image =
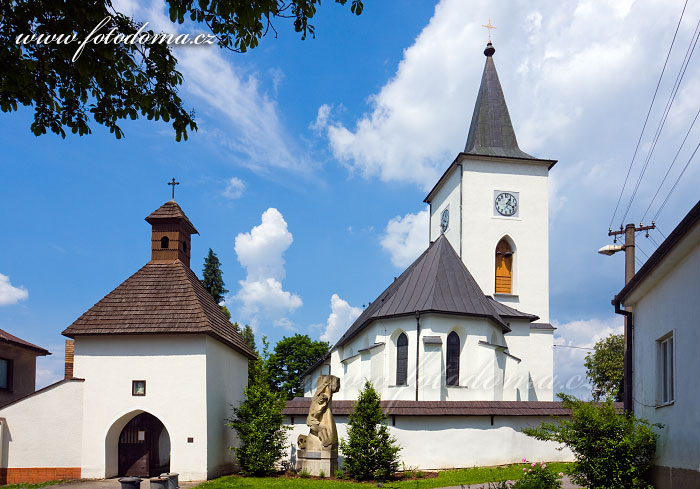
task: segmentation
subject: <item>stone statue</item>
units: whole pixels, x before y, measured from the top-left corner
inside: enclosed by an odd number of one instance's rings
[[[318,475],[322,471],[327,475],[333,474],[337,467],[338,436],[335,421],[332,414],[332,395],[340,389],[340,378],[330,375],[321,375],[317,381],[317,387],[309,411],[306,422],[310,429],[310,434],[298,436],[297,443],[299,451],[297,461],[297,470],[306,470],[312,475]]]

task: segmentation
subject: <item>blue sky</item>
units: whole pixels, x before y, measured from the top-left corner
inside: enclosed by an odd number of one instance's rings
[[[621,319],[613,314],[610,299],[623,284],[622,257],[605,258],[594,252],[609,241],[606,232],[684,2],[623,1],[607,6],[588,1],[497,2],[450,0],[439,2],[409,1],[367,2],[360,18],[332,2],[324,2],[315,18],[316,38],[302,41],[286,22],[277,23],[278,38],[268,37],[254,50],[241,55],[212,48],[180,48],[176,51],[185,80],[181,93],[187,108],[195,109],[199,131],[180,144],[166,123],[143,120],[122,123],[127,137],[119,142],[95,123],[90,136],[31,135],[32,110],[0,115],[0,216],[4,225],[0,259],[0,282],[0,328],[54,351],[53,357],[38,360],[40,386],[61,377],[63,328],[150,259],[150,227],[142,218],[170,198],[169,179],[178,178],[176,198],[201,234],[192,240],[192,267],[198,274],[209,247],[221,257],[232,317],[255,325],[257,336],[266,335],[272,343],[294,331],[331,339],[428,245],[424,195],[464,145],[484,62],[487,19],[493,21],[494,58],[521,148],[532,155],[560,160],[551,172],[550,209],[551,319],[558,326],[556,344],[591,346],[598,338],[620,329]],[[699,106],[700,72],[692,56],[658,143],[625,221],[639,222]],[[629,182],[634,185],[700,15],[698,6],[687,9]],[[693,161],[657,220],[666,236],[697,200],[700,165]],[[145,3],[121,1],[117,8],[166,31],[179,33],[194,27],[169,25],[160,2]],[[582,373],[583,350],[555,349],[556,370],[563,378]],[[652,216],[700,138],[700,129],[695,127],[651,210]],[[656,248],[654,242],[640,238],[641,261]],[[621,203],[623,211],[630,197],[628,186]]]

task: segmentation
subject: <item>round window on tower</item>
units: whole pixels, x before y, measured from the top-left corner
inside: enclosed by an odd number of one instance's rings
[[[442,211],[440,224],[441,232],[445,233],[449,226],[449,208],[446,208]]]

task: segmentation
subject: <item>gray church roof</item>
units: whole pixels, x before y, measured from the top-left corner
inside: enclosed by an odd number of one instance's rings
[[[505,319],[526,319],[530,321],[536,320],[537,316],[526,314],[498,303],[484,294],[477,283],[445,236],[441,235],[435,242],[431,243],[425,252],[417,259],[373,302],[368,306],[335,345],[335,347],[343,345],[373,321],[379,319],[414,315],[418,313],[439,313],[489,318],[502,328],[504,332],[511,331]]]
[[[464,152],[468,154],[531,159],[535,159],[520,149],[518,145],[496,69],[492,57],[495,50],[490,42],[484,52],[487,57]]]

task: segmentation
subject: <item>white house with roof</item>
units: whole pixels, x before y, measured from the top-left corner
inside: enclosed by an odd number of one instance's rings
[[[303,433],[305,427],[296,423],[313,396],[316,380],[322,373],[340,377],[340,388],[333,400],[341,435],[345,429],[343,416],[367,379],[371,381],[380,394],[391,420],[392,432],[404,448],[401,456],[406,464],[423,468],[442,468],[513,463],[524,457],[543,460],[571,460],[571,452],[557,450],[556,444],[536,441],[520,433],[521,427],[539,424],[552,414],[567,414],[553,399],[553,328],[549,322],[548,239],[548,173],[557,161],[532,157],[519,149],[493,59],[494,49],[490,42],[485,49],[486,61],[464,152],[460,152],[424,200],[430,205],[430,246],[365,309],[323,359],[304,373],[304,398],[291,400],[285,412],[298,433]]]
[[[198,232],[174,200],[166,203],[146,218],[152,227],[150,261],[81,316],[62,333],[67,336],[66,379],[0,408],[0,418],[4,418],[0,446],[0,464],[6,482],[40,482],[44,480],[71,478],[101,478],[125,475],[148,477],[165,472],[179,473],[182,480],[205,480],[234,470],[234,459],[228,448],[238,443],[232,430],[224,425],[232,407],[241,401],[247,380],[248,360],[256,357],[189,267],[191,235]]]
[[[632,323],[632,394],[634,415],[661,425],[652,475],[654,486],[659,489],[700,488],[700,412],[698,408],[700,392],[695,384],[700,367],[700,357],[697,353],[697,346],[700,342],[700,230],[700,200],[613,300],[617,312],[629,315]]]

